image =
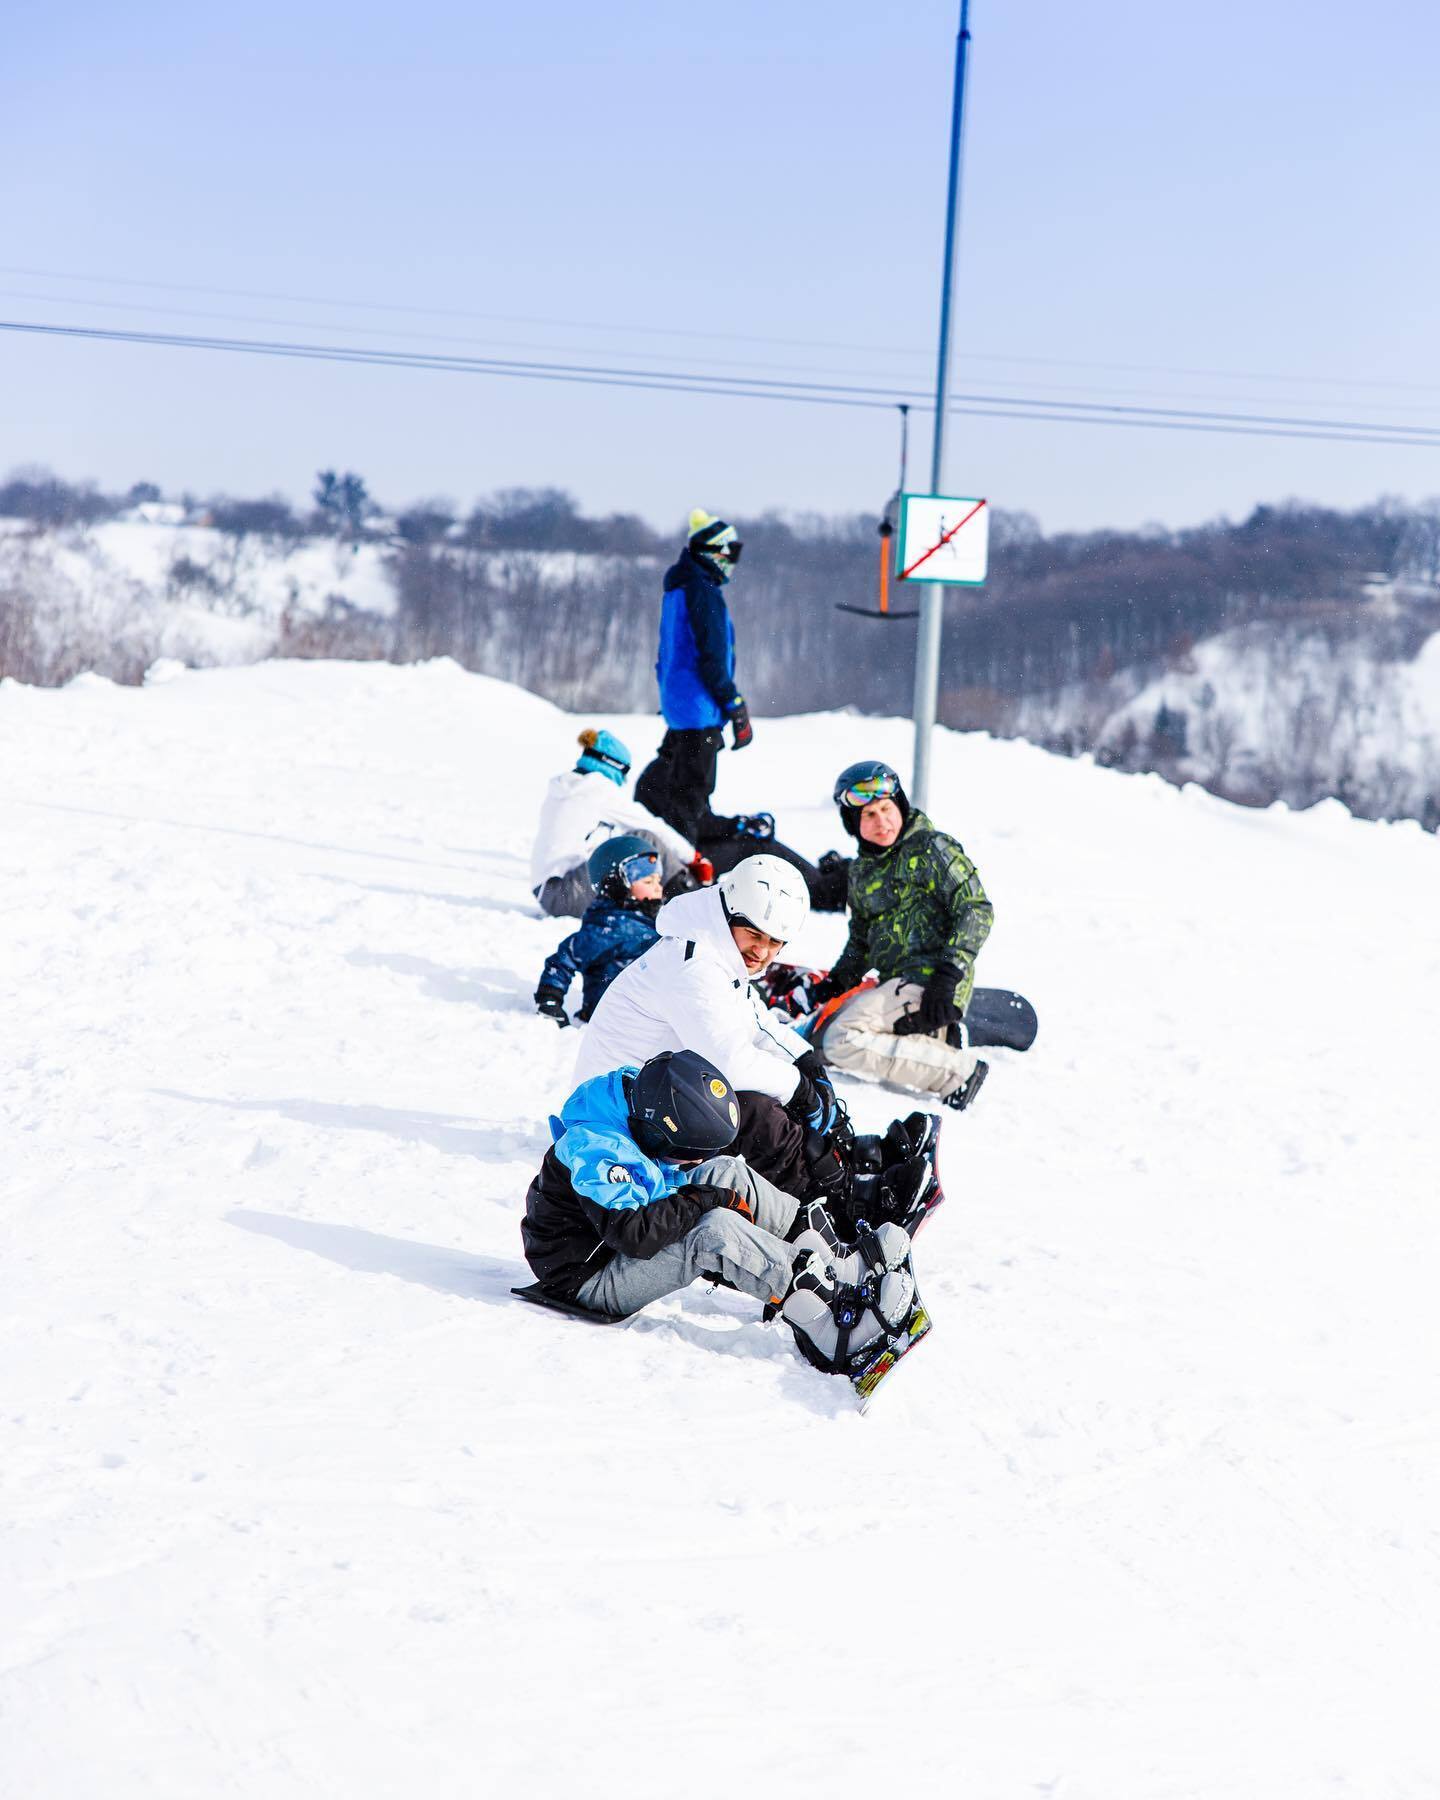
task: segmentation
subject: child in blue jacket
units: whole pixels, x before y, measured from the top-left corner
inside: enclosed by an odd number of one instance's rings
[[[564,1005],[571,982],[577,974],[583,977],[582,1004],[577,1016],[587,1021],[613,978],[658,940],[654,922],[662,897],[659,857],[649,842],[634,836],[619,836],[602,843],[588,859],[588,873],[596,892],[583,914],[579,929],[564,940],[546,962],[534,997],[537,1009],[563,1028],[571,1023]]]

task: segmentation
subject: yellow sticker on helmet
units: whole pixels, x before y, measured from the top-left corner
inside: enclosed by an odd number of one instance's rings
[[[709,1085],[712,1093],[716,1098],[724,1098],[728,1092],[726,1084],[718,1078],[712,1078]]]

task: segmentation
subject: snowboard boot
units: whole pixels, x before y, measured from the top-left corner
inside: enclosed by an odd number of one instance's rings
[[[829,1373],[847,1373],[903,1334],[915,1302],[915,1285],[910,1263],[910,1240],[900,1227],[888,1222],[875,1230],[865,1229],[855,1250],[836,1257],[819,1240],[797,1264],[790,1288],[779,1310],[794,1332],[799,1349],[814,1365]]]
[[[934,1113],[918,1111],[913,1111],[903,1120],[893,1120],[880,1141],[882,1161],[885,1166],[893,1166],[907,1161],[916,1154],[934,1154],[939,1136],[940,1121]]]
[[[867,1225],[895,1224],[912,1237],[944,1199],[936,1169],[934,1123],[923,1131],[924,1147],[899,1156],[897,1140],[885,1146],[894,1158],[878,1171],[855,1178],[847,1195],[829,1206],[836,1230],[847,1243],[857,1242]],[[932,1121],[933,1115],[915,1114],[911,1118]]]
[[[780,1310],[802,1275],[808,1273],[823,1285],[829,1278],[828,1272],[833,1259],[844,1256],[845,1250],[825,1205],[821,1201],[813,1200],[801,1205],[786,1240],[795,1246],[796,1253],[792,1268],[791,1281],[784,1295],[772,1295],[762,1308],[762,1323],[769,1323]]]
[[[985,1060],[981,1059],[976,1062],[973,1072],[962,1086],[943,1097],[942,1104],[956,1111],[965,1111],[974,1101],[989,1072],[989,1065]]]

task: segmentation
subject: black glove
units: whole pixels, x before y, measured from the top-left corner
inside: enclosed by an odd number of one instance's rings
[[[662,895],[664,899],[669,900],[683,893],[694,890],[700,885],[691,869],[687,866],[674,874],[663,884]]]
[[[751,815],[738,815],[735,820],[737,835],[747,836],[760,841],[767,841],[773,839],[775,831],[775,821],[772,813],[762,812]]]
[[[754,1214],[750,1201],[739,1192],[731,1188],[700,1183],[686,1183],[683,1188],[684,1194],[697,1200],[705,1209],[724,1208],[737,1211],[753,1222]]]
[[[733,730],[733,749],[738,750],[750,745],[754,735],[746,704],[742,698],[738,697],[727,708],[727,716]]]
[[[949,1026],[960,1022],[964,1014],[954,1004],[954,996],[960,980],[960,973],[952,967],[943,965],[934,971],[926,983],[917,1011],[913,1016],[917,1022],[915,1029],[927,1034],[946,1030]]]
[[[829,1074],[815,1050],[808,1050],[794,1062],[798,1077],[795,1091],[784,1109],[791,1118],[822,1138],[828,1138],[838,1121],[840,1109]]]
[[[537,1010],[542,1014],[554,1020],[560,1028],[568,1027],[571,1022],[564,1008],[564,993],[559,990],[543,987],[538,989],[534,997]]]

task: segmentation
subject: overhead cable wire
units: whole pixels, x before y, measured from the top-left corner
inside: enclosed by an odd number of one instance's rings
[[[342,324],[290,318],[261,317],[217,309],[179,307],[142,301],[108,301],[89,297],[86,307],[187,319],[213,319],[245,324],[311,332],[345,330]],[[367,325],[367,334],[404,341],[514,350],[532,349],[567,355],[611,355],[631,360],[644,354],[644,350],[603,350],[593,346],[536,343],[526,340],[489,339]],[[1165,400],[1165,394],[1145,389],[1097,387],[1093,384],[1051,383],[1042,388],[1039,404],[1070,404],[1057,398],[1057,394],[1119,394],[1131,399]],[[792,363],[766,363],[700,356],[690,359],[708,367],[735,370],[794,370]],[[0,298],[52,305],[72,305],[73,297],[0,288]],[[1310,407],[1322,403],[1289,396],[1281,398],[1236,396],[1230,404],[1260,406],[1298,405]],[[822,365],[807,365],[796,372],[811,375],[850,375],[884,379],[889,371],[828,368]],[[1429,412],[1432,405],[1401,406],[1393,402],[1350,402],[1351,406],[1364,412]],[[1177,400],[1208,400],[1211,395],[1191,393],[1170,396]],[[1354,421],[1390,430],[1385,419]],[[1015,388],[1035,388],[1039,384],[1022,381],[1008,384]],[[1011,396],[1023,404],[1023,395]]]
[[[113,328],[0,320],[0,331],[50,337],[402,368],[733,397],[886,409],[905,403],[917,411],[934,411],[920,396],[836,383],[824,384],[760,377],[705,376],[691,371],[619,369],[602,365],[572,365],[523,360],[445,356],[355,346],[298,344],[280,341],[193,336]],[[1118,424],[1149,428],[1440,449],[1440,428],[1413,426],[1378,427],[1366,421],[1297,419],[1266,415],[1029,399],[1014,395],[962,394],[953,397],[950,408],[970,415],[1067,423]]]
[[[130,277],[0,266],[0,275],[86,284],[270,301],[309,306],[475,320],[551,328],[594,330],[658,337],[674,337],[851,351],[929,361],[934,352],[916,347],[713,331],[619,321],[582,320],[369,300],[337,296],[317,297],[203,284],[166,282]],[[968,350],[959,352],[957,360],[1021,364],[1223,380],[1269,381],[1336,388],[1387,388],[1410,392],[1440,392],[1440,383],[1418,383],[1412,380],[1263,371],[1239,371],[1183,365],[1153,364]]]

